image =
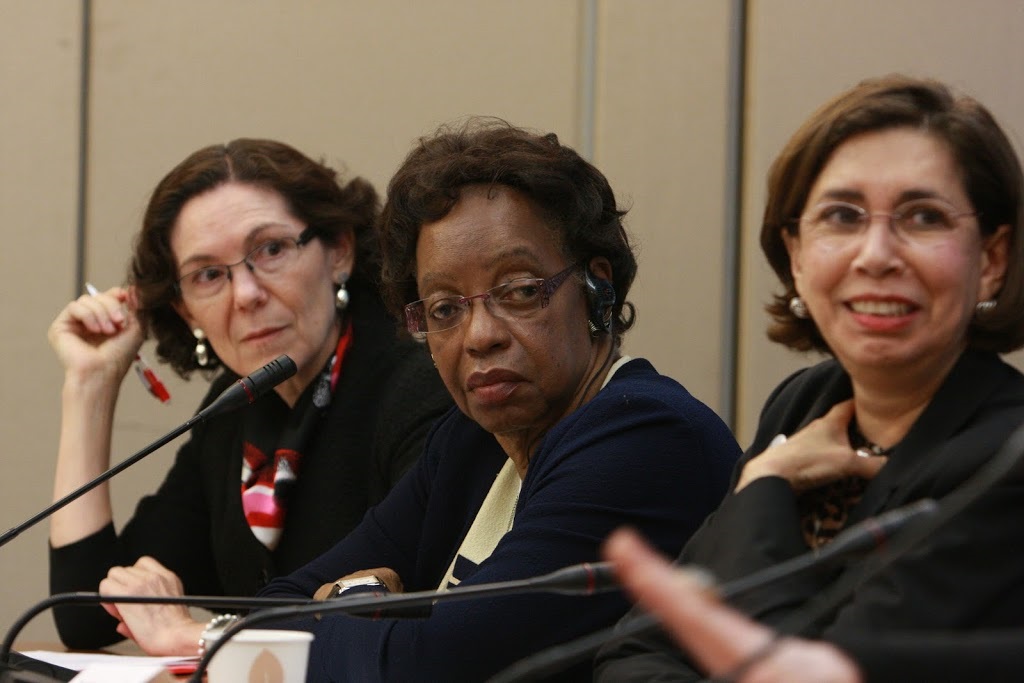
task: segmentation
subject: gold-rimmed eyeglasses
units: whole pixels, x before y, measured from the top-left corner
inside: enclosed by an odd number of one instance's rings
[[[890,212],[870,212],[857,204],[841,201],[826,201],[813,206],[797,220],[802,228],[806,228],[816,236],[833,240],[843,240],[862,235],[875,218],[887,219],[889,229],[905,243],[920,246],[927,246],[944,241],[952,234],[961,218],[981,215],[973,211],[961,211],[951,204],[939,198],[920,198],[901,203]]]

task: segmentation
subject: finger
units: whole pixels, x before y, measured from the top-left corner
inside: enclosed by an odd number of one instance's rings
[[[123,325],[126,319],[126,308],[125,303],[128,297],[127,291],[119,287],[113,287],[107,291],[91,297],[95,301],[102,305],[113,322],[119,325]]]
[[[127,639],[131,640],[135,640],[135,639],[129,627],[122,621],[117,625],[116,630],[118,634]]]
[[[688,650],[713,674],[729,671],[772,638],[771,632],[711,598],[702,582],[671,566],[631,532],[616,532],[606,546],[606,556],[615,563],[623,583],[644,607],[656,616],[683,646]]]
[[[323,585],[313,594],[313,599],[318,601],[322,601],[327,599],[333,589],[335,585],[334,583],[328,583]]]
[[[848,400],[837,403],[823,416],[819,418],[821,422],[828,425],[834,432],[836,436],[840,438],[842,442],[848,443],[848,439],[847,432],[849,425],[855,414],[854,399],[848,399]]]
[[[113,321],[108,310],[98,298],[88,295],[83,295],[68,305],[66,311],[70,321],[79,325],[89,334],[111,336],[119,330],[119,325]]]
[[[123,621],[119,610],[115,604],[111,603],[101,603],[101,607],[111,616],[120,621]]]

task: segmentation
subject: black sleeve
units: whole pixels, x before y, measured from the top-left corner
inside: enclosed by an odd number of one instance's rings
[[[112,522],[99,531],[74,543],[57,548],[51,545],[49,549],[50,587],[51,594],[81,591],[96,591],[100,582],[106,575],[111,565],[118,564],[119,550]],[[54,608],[53,614],[60,640],[68,647],[75,649],[95,649],[109,645],[123,638],[114,630],[118,622],[98,606],[64,606]]]
[[[832,641],[848,653],[860,667],[864,683],[901,683],[909,680],[932,681],[984,681],[988,683],[1008,683],[1020,680],[1024,665],[1024,629],[1006,629],[1008,630],[949,633],[872,633],[857,635],[847,634]]]
[[[209,544],[209,515],[199,481],[205,428],[202,424],[177,453],[174,464],[156,493],[141,499],[131,518],[118,535],[112,523],[94,534],[67,545],[49,550],[50,594],[79,591],[95,591],[111,567],[131,565],[142,555],[151,555],[180,576],[188,593],[218,593],[217,587],[209,582],[215,576]],[[60,640],[68,647],[75,649],[95,649],[123,640],[115,629],[118,622],[98,606],[67,606],[53,611]],[[221,376],[212,386],[201,407],[217,396],[235,377]]]
[[[50,592],[95,591],[112,566],[130,566],[141,556],[150,555],[177,574],[190,594],[219,594],[209,539],[209,514],[198,479],[198,462],[201,456],[195,441],[189,441],[179,452],[173,466],[157,492],[141,499],[129,521],[118,535],[112,524],[90,536],[63,547],[50,549]],[[97,649],[124,639],[114,630],[118,622],[98,606],[70,606],[53,612],[62,643],[72,649]]]

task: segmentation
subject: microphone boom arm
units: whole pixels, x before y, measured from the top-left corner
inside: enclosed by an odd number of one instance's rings
[[[252,402],[262,394],[296,373],[296,365],[288,356],[282,355],[248,376],[239,380],[230,386],[209,405],[177,428],[58,500],[27,520],[13,527],[0,536],[0,546],[5,545],[23,532],[96,487],[100,485],[210,417]]]
[[[250,614],[227,627],[219,638],[209,644],[189,681],[198,683],[212,658],[220,648],[241,630],[266,622],[341,612],[357,615],[372,616],[394,609],[426,606],[438,601],[449,601],[514,594],[519,595],[538,592],[551,592],[567,595],[590,595],[619,589],[609,562],[576,564],[541,576],[517,580],[462,586],[446,592],[428,591],[381,595],[360,595],[304,604],[296,607],[294,599],[288,607],[272,608]]]

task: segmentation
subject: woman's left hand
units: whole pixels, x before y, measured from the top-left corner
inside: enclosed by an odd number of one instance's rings
[[[404,588],[401,578],[393,569],[385,567],[378,567],[378,568],[359,570],[341,577],[333,582],[322,585],[315,593],[313,597],[317,600],[325,600],[329,595],[338,581],[362,577],[371,576],[377,578],[387,589],[391,593],[399,593],[403,592]]]
[[[796,492],[807,490],[850,476],[872,479],[888,461],[885,456],[862,456],[850,446],[848,435],[848,427],[854,413],[853,399],[837,404],[828,412],[782,443],[770,447],[744,465],[735,489],[736,493],[758,478],[772,476],[784,477]]]
[[[144,651],[151,655],[196,655],[197,643],[205,625],[192,619],[185,605],[121,604],[103,604],[105,610],[120,621],[116,629],[122,636],[135,640]],[[106,578],[100,583],[99,593],[109,595],[183,596],[183,586],[178,576],[151,557],[143,556],[134,565],[127,567],[118,566],[111,568]]]

